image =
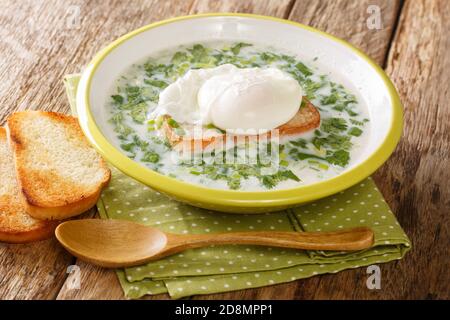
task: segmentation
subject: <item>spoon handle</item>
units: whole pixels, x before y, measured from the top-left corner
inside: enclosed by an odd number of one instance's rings
[[[335,232],[244,232],[213,234],[189,235],[167,234],[168,242],[165,249],[171,253],[182,251],[188,249],[212,245],[233,244],[238,244],[257,245],[279,247],[312,250],[334,250],[345,251],[360,250],[368,248],[373,245],[374,237],[373,232],[370,228],[364,227],[359,227]]]

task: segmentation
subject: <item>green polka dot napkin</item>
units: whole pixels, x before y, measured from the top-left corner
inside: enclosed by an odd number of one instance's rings
[[[369,178],[349,189],[340,193],[301,207],[270,214],[246,215],[236,215],[204,210],[174,201],[134,180],[113,168],[111,183],[103,192],[98,207],[101,218],[108,219],[124,219],[159,228],[164,231],[182,234],[269,230],[282,231],[328,231],[359,226],[369,226],[375,231],[375,246],[368,250],[349,253],[343,252],[303,251],[267,247],[230,245],[193,249],[142,266],[116,270],[126,297],[137,298],[147,295],[167,293],[174,299],[199,294],[206,294],[264,286],[296,280],[326,273],[335,273],[345,269],[383,263],[402,258],[411,247],[410,241],[401,228],[371,178]],[[75,107],[75,96],[79,75],[69,75],[64,79],[71,107]]]

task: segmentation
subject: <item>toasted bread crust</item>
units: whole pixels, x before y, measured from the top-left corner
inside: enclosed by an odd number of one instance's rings
[[[8,182],[8,187],[11,191],[5,194],[0,194],[0,242],[17,243],[24,243],[46,239],[51,237],[55,229],[59,222],[55,221],[50,222],[46,221],[35,220],[28,215],[25,208],[22,204],[20,195],[20,191],[15,182]],[[14,174],[14,166],[12,162],[12,153],[8,154],[0,154],[0,162],[4,161],[10,166],[11,174]],[[6,130],[0,127],[0,143],[6,148]],[[6,172],[1,171],[0,174],[0,180],[4,181]]]
[[[297,113],[290,121],[283,125],[278,127],[279,132],[280,136],[283,135],[290,135],[299,134],[310,130],[319,127],[320,123],[320,113],[312,103],[304,97],[305,106],[299,109]]]
[[[70,139],[70,145],[75,145],[83,150],[87,150],[91,148],[83,134],[76,118],[52,112],[36,111],[26,111],[13,114],[7,120],[9,132],[9,137],[14,153],[17,175],[24,205],[31,216],[40,219],[63,219],[80,214],[94,206],[98,199],[102,188],[108,184],[111,174],[105,162],[100,156],[92,165],[101,170],[102,178],[94,184],[80,184],[60,174],[56,168],[52,168],[50,164],[48,169],[34,169],[27,163],[34,141],[27,136],[23,125],[27,122],[44,117],[48,119],[53,123],[64,126],[64,131]],[[39,150],[40,158],[44,163],[51,163],[54,150]],[[62,136],[60,141],[55,141],[55,149],[61,143],[69,143]]]
[[[25,243],[44,240],[52,237],[55,229],[59,223],[59,221],[45,221],[37,220],[31,225],[26,225],[20,222],[20,218],[15,216],[21,214],[26,216],[25,209],[21,204],[14,207],[11,203],[13,201],[18,201],[11,197],[3,197],[0,201],[0,212],[2,213],[0,216],[0,242],[15,243]]]
[[[99,199],[101,192],[101,188],[97,192],[76,202],[72,203],[68,203],[67,205],[56,207],[42,207],[33,205],[28,202],[26,197],[23,198],[23,203],[29,215],[37,219],[44,220],[61,220],[78,215],[86,211],[95,206]]]
[[[320,123],[320,113],[310,101],[303,97],[305,104],[290,121],[276,128],[280,137],[298,134],[308,131],[315,128],[319,127]],[[203,150],[214,145],[214,143],[222,144],[225,139],[225,134],[221,134],[219,133],[216,135],[198,138],[192,138],[193,134],[186,136],[179,136],[168,123],[170,116],[165,116],[164,119],[161,130],[172,146],[176,149],[182,149],[187,150],[196,148],[200,148]],[[257,137],[267,136],[267,134],[259,135]]]

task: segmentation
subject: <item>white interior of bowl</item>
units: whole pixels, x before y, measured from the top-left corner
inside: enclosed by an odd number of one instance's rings
[[[223,41],[242,41],[272,46],[282,51],[293,53],[306,60],[311,60],[315,57],[319,57],[320,65],[338,75],[344,84],[352,87],[368,109],[370,120],[371,132],[365,147],[352,166],[361,162],[377,149],[388,133],[392,118],[392,102],[388,91],[380,75],[360,56],[346,46],[320,34],[291,25],[269,20],[246,17],[224,16],[216,16],[183,20],[161,25],[138,34],[132,38],[123,42],[113,49],[99,65],[92,79],[90,94],[90,102],[94,118],[105,136],[110,137],[115,136],[108,122],[109,114],[106,109],[106,102],[109,97],[110,88],[121,73],[133,63],[160,51],[195,42]]]

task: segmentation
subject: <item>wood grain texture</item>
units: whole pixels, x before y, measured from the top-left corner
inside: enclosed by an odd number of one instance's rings
[[[37,242],[30,244],[12,244],[0,243],[0,300],[5,299],[55,299],[66,279],[67,275],[67,268],[75,263],[75,259],[63,249],[55,238]],[[94,216],[96,212],[92,209],[80,216],[81,219]]]
[[[160,19],[186,14],[189,10],[191,2],[182,0],[176,1],[133,1],[133,5],[119,0],[77,0],[68,2],[63,0],[52,1],[51,5],[44,1],[35,1],[31,0],[17,1],[3,1],[0,13],[0,48],[2,55],[2,61],[0,68],[0,125],[4,122],[8,114],[15,110],[40,109],[69,113],[69,108],[62,83],[63,76],[69,73],[80,72],[95,54],[99,50],[113,40],[132,30]]]
[[[23,245],[0,244],[0,299],[54,299],[57,295],[66,277],[66,268],[75,261],[71,256],[62,249],[55,239],[51,239],[31,244]]]
[[[249,13],[274,16],[281,18],[287,18],[291,10],[295,0],[268,0],[264,1],[258,0],[243,1],[231,0],[195,0],[192,5],[190,10],[190,14],[214,12],[232,12]]]
[[[396,0],[361,0],[357,1],[339,0],[316,0],[312,1],[296,1],[288,19],[303,23],[334,35],[349,42],[362,50],[372,58],[381,66],[384,62],[385,58],[395,24],[399,11],[400,1]],[[367,21],[371,14],[369,6],[375,6],[379,8],[381,19],[381,29],[369,29]]]
[[[449,55],[450,9],[446,0],[424,0],[406,1],[402,8],[399,1],[379,0],[369,1],[333,0],[227,1],[195,0],[189,1],[133,1],[132,7],[128,2],[108,0],[80,1],[53,1],[51,6],[39,1],[10,1],[3,1],[0,13],[0,125],[13,110],[30,108],[69,112],[61,80],[64,74],[79,71],[101,47],[121,35],[138,27],[163,18],[191,13],[224,11],[257,13],[282,17],[305,23],[346,39],[366,52],[381,65],[385,66],[398,89],[405,107],[405,131],[400,144],[393,156],[375,175],[376,181],[406,232],[412,239],[414,248],[403,260],[382,265],[382,290],[368,290],[365,284],[367,276],[364,268],[356,269],[279,285],[212,295],[192,297],[198,299],[386,299],[449,298],[449,274],[446,268],[449,264],[447,252],[449,240],[449,140],[448,131],[450,122],[449,91],[450,59]],[[26,247],[22,246],[0,245],[0,298],[54,298],[58,294],[58,299],[124,299],[114,271],[101,269],[79,262],[81,274],[81,289],[75,290],[64,284],[67,266],[74,260],[51,240]],[[366,23],[369,3],[380,6],[383,26],[381,30],[370,30]],[[80,24],[73,27],[73,10],[70,5],[80,8]],[[146,298],[151,299],[168,298],[167,294]]]
[[[56,299],[59,300],[111,300],[124,299],[123,292],[116,274],[113,270],[97,267],[79,260],[75,263],[79,268],[80,282],[78,288],[75,284],[75,280],[69,276],[64,283]]]
[[[399,292],[396,296],[404,298],[434,299],[448,299],[450,295],[449,285],[450,280],[448,248],[450,241],[449,227],[450,223],[450,169],[449,165],[450,151],[450,109],[448,105],[450,100],[450,4],[445,0],[422,1],[407,1],[404,6],[399,25],[387,63],[387,71],[399,91],[404,106],[405,122],[403,137],[393,156],[375,175],[375,179],[411,240],[414,248],[405,261],[389,267],[389,277],[395,279],[391,288],[397,287]]]

